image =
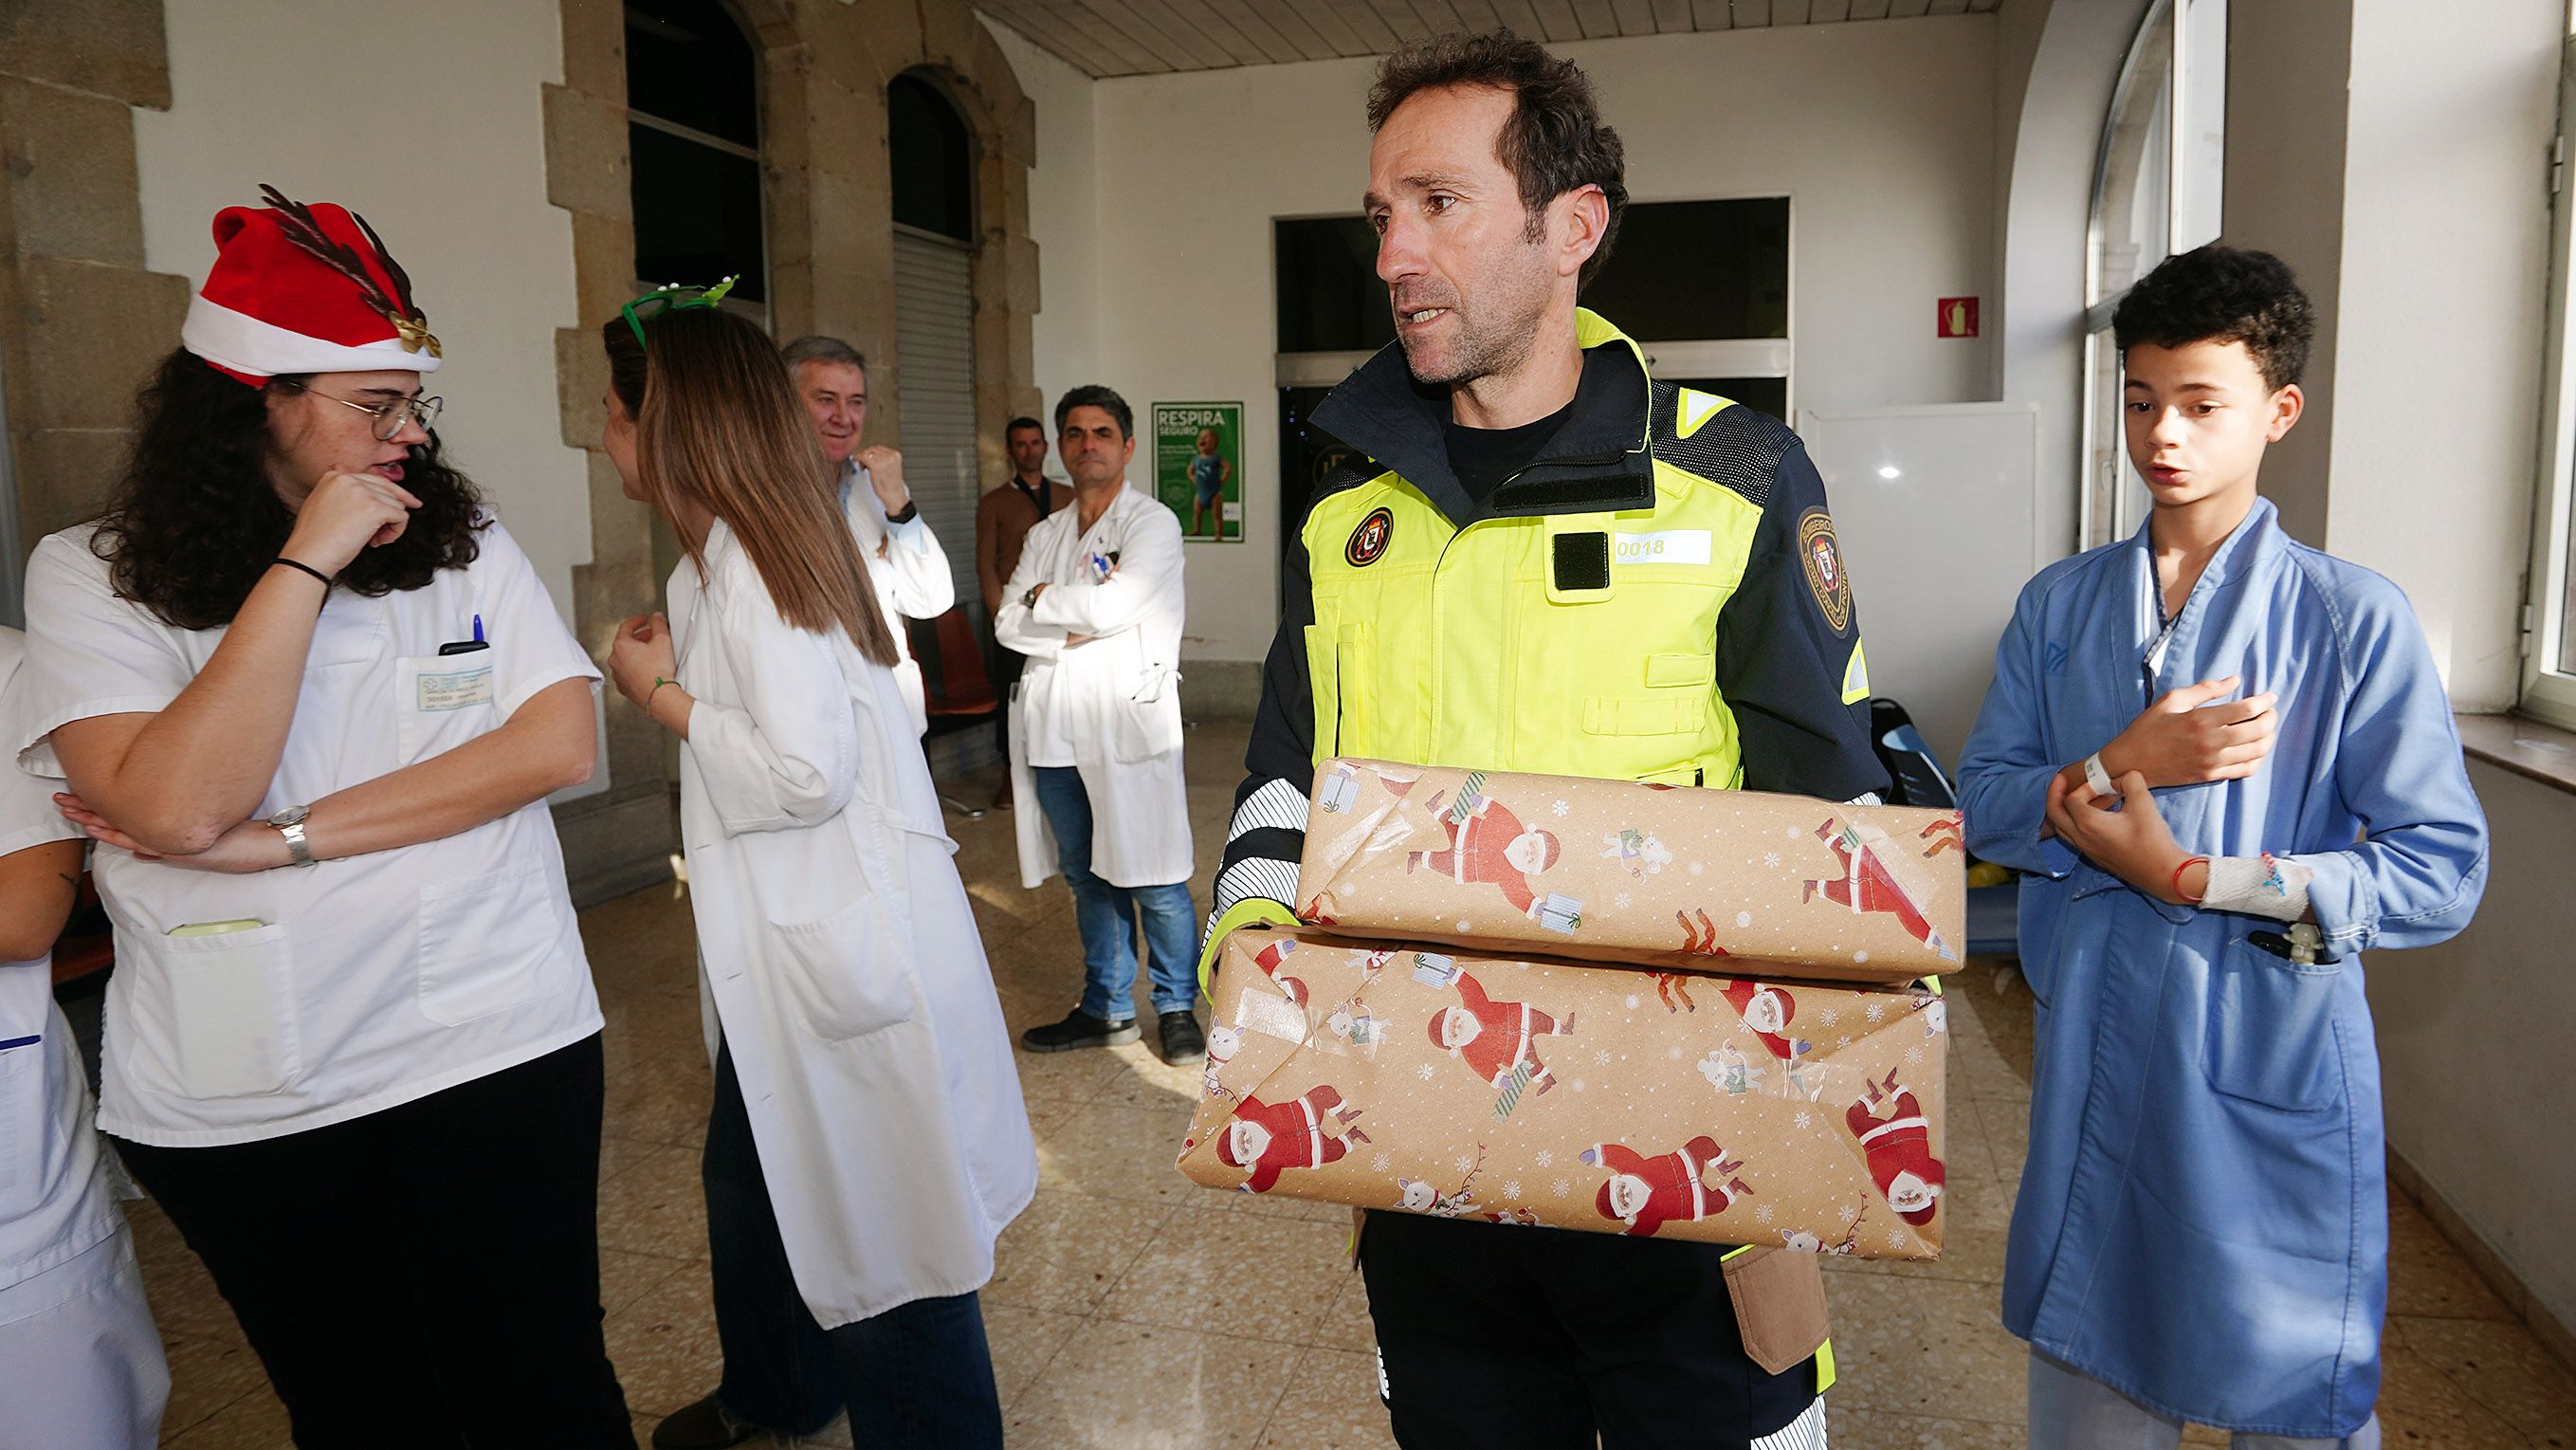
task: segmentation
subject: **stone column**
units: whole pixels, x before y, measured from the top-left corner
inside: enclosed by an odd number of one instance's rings
[[[187,279],[146,270],[131,107],[171,105],[161,0],[11,0],[0,8],[0,359],[21,556],[42,536],[96,515],[132,442],[135,391],[175,346],[191,289]],[[0,606],[0,618],[16,618],[17,599]]]
[[[549,201],[571,213],[580,325],[556,332],[559,407],[565,443],[587,450],[592,559],[573,569],[576,638],[599,652],[619,621],[658,606],[661,582],[655,575],[650,513],[624,496],[615,469],[599,449],[607,371],[596,328],[632,296],[634,260],[622,10],[588,0],[561,0],[565,84],[546,87],[543,99]],[[609,789],[556,808],[572,894],[583,906],[667,878],[674,848],[670,788],[661,729],[609,691],[604,699]]]

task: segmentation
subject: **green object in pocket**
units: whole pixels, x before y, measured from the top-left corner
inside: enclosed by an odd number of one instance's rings
[[[215,936],[260,929],[268,924],[257,919],[238,919],[226,921],[186,924],[171,929],[166,935],[175,938],[189,938]]]

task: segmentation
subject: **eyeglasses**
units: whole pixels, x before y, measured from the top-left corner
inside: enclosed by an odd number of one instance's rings
[[[640,347],[648,347],[641,317],[655,311],[717,306],[739,279],[737,275],[727,277],[712,287],[666,285],[624,304],[620,313],[633,332]]]
[[[379,441],[392,441],[408,424],[416,424],[424,431],[430,430],[443,409],[443,398],[398,398],[375,404],[361,403],[307,389],[312,395],[371,415],[374,421],[370,432]]]

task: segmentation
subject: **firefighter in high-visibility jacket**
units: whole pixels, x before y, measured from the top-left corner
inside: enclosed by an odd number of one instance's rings
[[[1287,555],[1285,597],[1217,888],[1208,950],[1239,925],[1289,919],[1314,767],[1333,755],[1864,800],[1887,784],[1866,736],[1868,681],[1854,601],[1816,470],[1781,422],[1706,391],[1653,381],[1636,344],[1573,301],[1578,280],[1606,247],[1624,199],[1616,134],[1600,126],[1583,73],[1527,42],[1503,34],[1418,41],[1387,59],[1372,97],[1371,215],[1399,336],[1316,409],[1315,424],[1367,457],[1323,482]],[[1821,1275],[1814,1255],[1375,1212],[1358,1240],[1392,1427],[1407,1450],[1676,1446],[1806,1450],[1824,1444],[1823,1390],[1833,1380]]]

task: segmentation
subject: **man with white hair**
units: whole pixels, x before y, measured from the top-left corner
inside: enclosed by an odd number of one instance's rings
[[[919,735],[927,729],[926,689],[902,620],[934,620],[956,605],[954,585],[947,558],[905,485],[902,454],[882,445],[859,447],[867,411],[867,379],[864,356],[844,340],[808,334],[781,349],[797,391],[812,415],[845,512],[866,560],[878,607],[890,626],[898,653],[897,680]]]

